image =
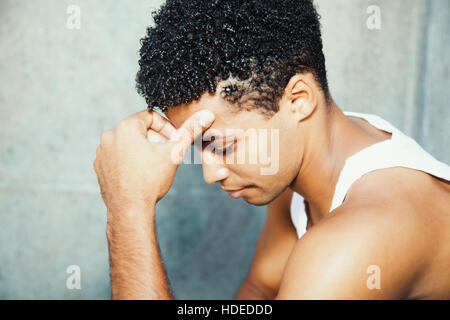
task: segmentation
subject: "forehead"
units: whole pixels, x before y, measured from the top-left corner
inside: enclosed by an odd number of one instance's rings
[[[172,123],[176,128],[180,128],[184,122],[197,112],[203,110],[209,110],[213,112],[216,117],[216,121],[222,120],[220,119],[226,116],[226,106],[224,106],[225,102],[218,98],[217,94],[212,94],[208,93],[203,94],[199,100],[191,102],[190,104],[182,104],[178,106],[172,107],[165,113],[167,117]]]
[[[259,128],[265,126],[265,118],[254,110],[253,111],[243,110],[237,113],[234,108],[230,107],[226,101],[220,96],[221,87],[218,87],[215,94],[212,94],[208,92],[202,95],[200,99],[187,105],[183,104],[182,105],[170,108],[166,113],[167,117],[176,128],[180,128],[184,122],[197,112],[203,110],[208,110],[214,113],[215,117],[215,120],[210,129],[221,131],[224,136],[226,133],[226,129],[238,129]],[[208,130],[204,133],[207,134]]]

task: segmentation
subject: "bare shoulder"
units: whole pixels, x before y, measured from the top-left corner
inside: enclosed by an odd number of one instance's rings
[[[439,235],[447,234],[450,226],[450,182],[435,177],[427,173],[417,170],[400,167],[376,170],[367,174],[356,181],[349,190],[346,201],[349,205],[363,208],[368,205],[383,210],[386,214],[380,217],[409,226],[411,232],[419,232],[423,235],[434,235],[433,238]]]
[[[448,219],[441,209],[442,203],[448,202],[448,193],[443,188],[439,205],[431,206],[436,212],[429,214],[430,207],[429,194],[425,187],[430,188],[436,183],[433,179],[400,169],[389,172],[377,172],[357,181],[348,194],[344,204],[333,211],[331,215],[310,229],[296,244],[288,261],[277,298],[282,299],[398,299],[415,297],[415,286],[419,283],[424,271],[429,270],[431,261],[442,252],[443,241],[448,233]],[[434,220],[434,215],[441,215],[441,225]],[[416,187],[419,182],[423,187]]]
[[[424,197],[437,192],[443,196],[450,196],[450,182],[436,177],[422,171],[403,167],[394,167],[391,168],[375,170],[364,175],[355,182],[350,189],[348,194],[351,195],[352,192],[367,193],[372,193],[376,190],[383,193],[385,195],[393,194],[397,195],[401,193],[405,195],[423,194],[423,196],[416,199],[418,201],[426,199]]]

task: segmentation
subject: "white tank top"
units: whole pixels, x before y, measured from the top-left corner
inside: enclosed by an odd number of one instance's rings
[[[345,163],[341,171],[335,188],[335,192],[332,201],[330,212],[340,206],[344,200],[347,193],[353,183],[359,178],[365,174],[375,170],[394,167],[404,167],[423,171],[432,175],[446,180],[450,180],[450,167],[444,163],[440,162],[427,152],[414,140],[403,133],[387,121],[376,115],[345,111],[344,115],[358,117],[364,119],[377,128],[392,134],[391,139],[382,141],[369,146],[363,149],[346,159]],[[298,238],[302,237],[306,231],[307,219],[305,208],[304,198],[294,191],[291,203],[291,219],[297,231]]]

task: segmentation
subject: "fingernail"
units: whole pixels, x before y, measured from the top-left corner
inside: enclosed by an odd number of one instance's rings
[[[200,112],[200,117],[199,115],[200,120],[200,124],[204,127],[211,125],[215,118],[214,114],[212,112],[208,110],[205,110]]]

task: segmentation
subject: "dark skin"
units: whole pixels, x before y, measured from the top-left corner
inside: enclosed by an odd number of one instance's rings
[[[389,134],[377,129],[363,120],[345,116],[333,101],[328,112],[323,93],[311,74],[305,73],[292,77],[280,102],[280,111],[270,119],[253,110],[232,114],[220,95],[204,94],[199,101],[169,109],[166,120],[146,111],[121,122],[118,128],[107,132],[102,139],[94,165],[108,212],[108,239],[110,251],[113,299],[172,299],[158,248],[154,225],[155,205],[169,190],[176,172],[177,164],[167,161],[171,149],[178,143],[172,137],[177,130],[193,127],[197,111],[208,110],[214,114],[214,122],[200,131],[207,133],[211,129],[223,131],[227,128],[279,129],[278,170],[274,175],[265,176],[260,174],[261,164],[226,164],[220,154],[205,148],[201,154],[215,160],[203,164],[205,182],[218,183],[226,190],[246,189],[239,194],[245,201],[257,205],[267,204],[267,220],[257,245],[252,265],[247,277],[236,295],[236,299],[450,299],[450,283],[444,279],[450,279],[450,214],[448,210],[450,202],[450,184],[422,172],[405,168],[392,168],[373,171],[358,179],[351,187],[343,204],[329,213],[334,187],[346,158],[371,144],[391,138]],[[308,232],[298,240],[289,217],[289,206],[293,190],[302,195],[309,203]],[[381,277],[381,289],[369,289],[367,283],[369,266],[378,266]],[[186,130],[191,133],[190,139],[185,139],[181,149],[185,150],[195,137],[194,130]],[[149,136],[161,139],[162,143],[148,142]],[[159,170],[148,170],[150,161]],[[235,143],[238,147],[244,142],[238,138]],[[271,154],[272,165],[276,155]],[[244,149],[248,156],[252,150]]]

